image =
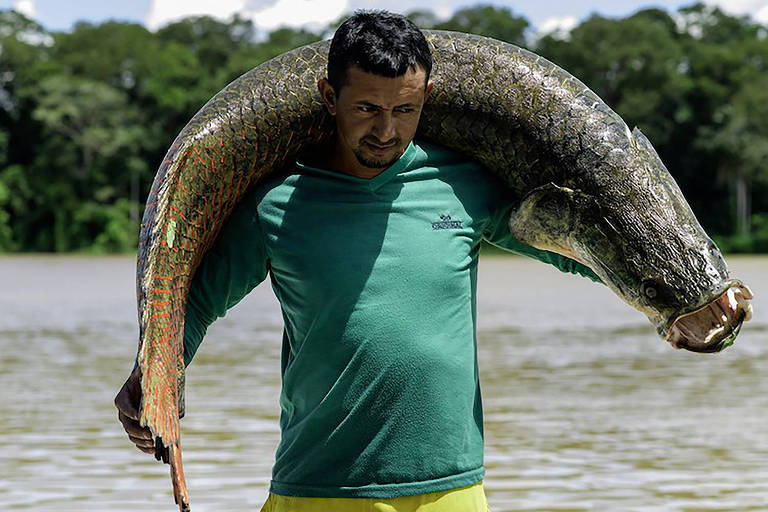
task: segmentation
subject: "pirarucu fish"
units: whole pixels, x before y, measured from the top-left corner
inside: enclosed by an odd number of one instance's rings
[[[732,342],[742,323],[751,313],[751,291],[739,281],[731,278],[719,250],[703,230],[649,141],[638,129],[630,131],[625,122],[580,81],[547,60],[515,46],[484,37],[448,32],[424,31],[433,50],[435,87],[422,113],[419,136],[467,154],[501,178],[513,192],[519,206],[510,219],[510,230],[519,240],[537,248],[554,251],[586,264],[622,299],[649,317],[660,335],[676,347],[703,352],[717,352]],[[186,298],[195,270],[235,206],[248,189],[272,173],[287,171],[302,150],[330,141],[334,128],[316,89],[316,80],[326,74],[328,40],[290,51],[247,72],[212,98],[191,120],[174,141],[156,175],[144,213],[138,250],[137,291],[140,333],[138,356],[143,394],[139,419],[156,437],[157,456],[170,463],[175,498],[181,510],[189,510],[189,499],[182,471],[179,420],[183,412],[183,329]]]

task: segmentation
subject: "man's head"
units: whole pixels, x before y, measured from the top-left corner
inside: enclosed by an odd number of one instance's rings
[[[341,25],[334,35],[328,56],[328,78],[318,80],[318,88],[329,113],[336,118],[337,136],[334,161],[343,171],[365,176],[373,176],[396,161],[414,137],[423,105],[432,87],[429,77],[432,66],[431,52],[424,36],[415,24],[403,16],[382,11],[358,11]]]

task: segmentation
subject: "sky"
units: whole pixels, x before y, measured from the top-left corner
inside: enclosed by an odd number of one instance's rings
[[[671,12],[682,6],[693,4],[695,0],[572,0],[566,2],[559,0],[482,1],[472,0],[359,0],[114,0],[0,0],[0,9],[13,8],[40,22],[46,29],[53,31],[70,30],[76,21],[85,20],[96,23],[111,19],[141,23],[153,30],[186,16],[197,15],[210,15],[227,21],[235,13],[253,20],[257,27],[267,32],[281,26],[319,28],[358,8],[380,8],[403,13],[427,7],[443,19],[459,8],[483,3],[509,7],[514,14],[523,16],[533,24],[536,30],[543,33],[560,28],[569,29],[593,13],[609,16],[624,17],[642,8],[658,7]],[[704,0],[707,4],[716,5],[728,13],[749,15],[761,23],[768,24],[768,0]]]

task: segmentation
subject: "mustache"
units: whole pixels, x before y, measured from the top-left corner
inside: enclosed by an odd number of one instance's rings
[[[373,137],[364,137],[361,141],[361,143],[369,143],[381,147],[385,147],[396,146],[400,144],[401,140],[398,138],[391,139],[391,140],[386,142],[382,142],[377,139]]]

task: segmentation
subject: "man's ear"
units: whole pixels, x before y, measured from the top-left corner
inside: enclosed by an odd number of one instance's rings
[[[334,88],[326,78],[320,78],[317,83],[318,90],[323,101],[330,115],[335,116],[336,114],[336,94]]]
[[[434,86],[434,82],[430,79],[427,84],[425,91],[425,97],[424,95],[425,101],[426,101],[430,94]]]

